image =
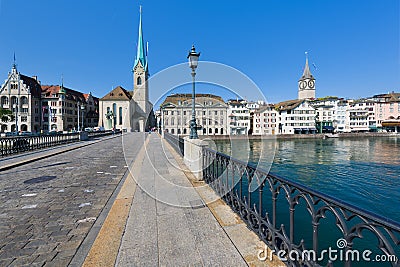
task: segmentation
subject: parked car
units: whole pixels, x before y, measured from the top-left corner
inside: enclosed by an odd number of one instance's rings
[[[95,132],[96,131],[105,131],[105,128],[101,126],[99,127],[95,127],[93,128]]]

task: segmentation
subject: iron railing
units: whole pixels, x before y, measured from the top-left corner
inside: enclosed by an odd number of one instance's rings
[[[281,251],[280,256],[284,256],[285,263],[289,266],[319,266],[323,265],[332,266],[337,262],[326,257],[321,259],[323,249],[327,249],[328,244],[335,250],[341,265],[347,266],[356,265],[356,258],[358,252],[360,264],[364,259],[362,254],[366,249],[372,250],[372,254],[367,253],[370,259],[374,260],[374,254],[379,253],[389,259],[386,263],[392,266],[399,266],[400,248],[400,224],[311,189],[305,186],[270,173],[257,167],[256,164],[246,163],[205,147],[203,153],[203,178],[216,192],[270,248],[276,252]]]
[[[183,137],[174,135],[166,132],[164,132],[164,137],[168,142],[174,149],[174,150],[182,156],[184,156],[184,141]]]
[[[0,149],[1,157],[4,157],[18,153],[40,149],[80,141],[79,133],[68,133],[66,134],[43,135],[35,136],[24,136],[8,137],[0,138]],[[113,131],[106,131],[104,132],[92,132],[88,133],[88,138],[94,138],[113,134]]]

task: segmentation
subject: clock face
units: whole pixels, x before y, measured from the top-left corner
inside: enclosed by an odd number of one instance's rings
[[[300,89],[304,89],[306,87],[307,83],[305,81],[301,81],[300,84]]]
[[[308,83],[308,85],[310,88],[314,88],[315,82],[312,80],[311,79]]]

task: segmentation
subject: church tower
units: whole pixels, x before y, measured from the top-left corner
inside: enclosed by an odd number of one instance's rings
[[[142,9],[140,6],[140,16],[139,27],[137,48],[137,52],[132,71],[133,71],[133,100],[137,103],[143,114],[149,115],[150,110],[149,103],[148,84],[147,80],[149,75],[148,70],[147,54],[144,42],[142,28]]]
[[[315,79],[311,73],[310,70],[308,62],[308,54],[306,51],[306,61],[302,77],[299,79],[298,84],[298,99],[314,99],[315,97]]]

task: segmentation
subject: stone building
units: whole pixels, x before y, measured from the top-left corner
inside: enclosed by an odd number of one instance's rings
[[[1,132],[11,132],[20,131],[34,132],[65,131],[78,130],[78,103],[80,108],[80,127],[90,127],[97,126],[98,122],[98,99],[89,94],[85,94],[59,85],[41,85],[36,76],[30,77],[24,75],[18,72],[15,62],[7,79],[0,88],[0,104],[1,108],[11,110],[15,119],[12,121],[1,121]]]
[[[133,73],[133,91],[129,91],[120,86],[117,87],[100,99],[99,108],[100,117],[99,120],[99,126],[103,126],[107,129],[120,129],[124,131],[138,131],[143,132],[148,130],[156,124],[153,111],[153,106],[149,100],[149,92],[148,83],[149,73],[147,57],[142,30],[142,16],[140,11],[138,39],[137,52],[132,71]]]
[[[312,134],[316,133],[315,121],[315,117],[316,113],[314,108],[310,104],[308,100],[289,100],[275,104],[275,108],[279,113],[279,120],[278,129],[280,134]]]
[[[247,106],[247,101],[238,99],[234,100],[235,99],[230,99],[227,103],[229,108],[228,113],[229,113],[228,117],[229,121],[229,135],[248,135],[251,128],[251,114],[250,110]]]
[[[44,131],[61,131],[82,130],[89,127],[90,128],[98,126],[99,112],[98,114],[99,106],[98,98],[94,97],[91,93],[85,94],[63,86],[55,85],[42,85],[41,104],[42,102],[42,127]]]
[[[377,130],[381,131],[400,132],[400,93],[390,92],[392,93],[375,95],[373,98],[375,101],[375,109],[377,121]]]
[[[211,94],[196,94],[196,103],[195,107],[196,113],[196,124],[202,128],[198,130],[198,135],[224,135],[228,134],[227,119],[228,107],[220,96],[216,96]],[[192,118],[192,94],[175,94],[167,97],[160,106],[162,130],[172,134],[190,135],[190,122]]]
[[[275,109],[274,105],[263,105],[258,108],[258,109],[254,111],[253,122],[253,135],[274,135],[278,133],[278,120],[279,114],[277,110]]]
[[[4,118],[1,118],[1,132],[30,131],[38,132],[41,128],[41,87],[39,81],[37,81],[37,77],[28,77],[18,72],[15,62],[14,63],[11,70],[8,74],[8,77],[0,88],[0,107],[12,111],[15,118],[13,121],[8,121]]]

